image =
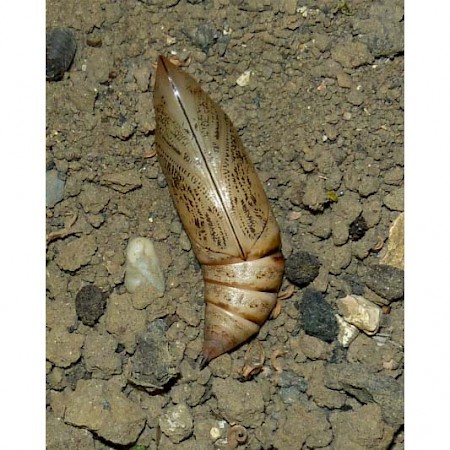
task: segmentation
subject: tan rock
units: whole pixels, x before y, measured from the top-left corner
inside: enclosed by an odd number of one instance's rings
[[[379,327],[382,313],[381,308],[361,296],[353,295],[349,295],[344,298],[338,299],[336,303],[341,316],[348,322],[353,325],[354,325],[367,334],[372,335],[377,332]]]
[[[389,232],[389,236],[385,253],[382,257],[380,263],[396,267],[400,269],[404,269],[404,213],[401,213],[395,220],[392,225]]]
[[[343,347],[347,348],[359,334],[358,328],[344,320],[342,317],[337,314],[335,315],[338,324],[339,330],[337,339],[341,343]]]

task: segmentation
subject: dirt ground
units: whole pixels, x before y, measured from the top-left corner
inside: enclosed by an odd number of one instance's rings
[[[403,270],[402,245],[403,192],[403,3],[399,0],[124,0],[47,0],[47,27],[67,27],[73,31],[78,45],[73,63],[61,81],[47,81],[47,423],[47,449],[320,449],[403,449]],[[215,359],[201,372],[196,365],[203,338],[203,307],[201,271],[173,205],[157,159],[152,156],[155,124],[152,97],[157,55],[169,56],[184,66],[227,113],[237,128],[262,180],[281,229],[287,276],[282,289],[297,284],[292,296],[282,301],[281,313],[262,327],[258,336],[231,353]],[[165,277],[165,293],[131,294],[124,287],[125,253],[129,239],[140,236],[152,239]],[[362,315],[376,322],[366,325],[348,318],[347,296],[364,297]],[[307,281],[301,277],[306,272],[314,274]]]

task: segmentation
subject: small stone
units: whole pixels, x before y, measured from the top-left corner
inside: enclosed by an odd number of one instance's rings
[[[75,306],[78,317],[84,325],[91,326],[95,325],[95,324],[104,313],[106,306],[106,296],[96,285],[86,285],[80,289],[80,290],[77,294],[75,301]]]
[[[325,300],[322,293],[309,288],[304,291],[302,301],[298,304],[298,308],[301,314],[301,323],[305,332],[310,335],[319,338],[326,342],[332,342],[337,336],[338,332],[338,328],[335,316],[335,313],[330,305]]]
[[[239,76],[236,80],[236,84],[239,86],[244,87],[248,85],[250,81],[251,74],[251,70],[247,70]]]
[[[353,295],[349,295],[344,298],[338,299],[336,303],[340,313],[345,320],[351,324],[354,325],[369,335],[375,334],[378,330],[381,318],[381,308],[361,296]]]
[[[359,332],[358,328],[344,320],[344,319],[337,314],[335,316],[339,327],[338,340],[345,349],[354,341],[354,339],[358,336]]]
[[[381,259],[381,264],[386,265],[392,266],[402,270],[404,269],[404,213],[401,213],[395,220],[391,226],[389,233],[389,237],[387,243],[386,252]]]
[[[395,267],[381,264],[368,266],[369,267],[364,278],[366,285],[377,294],[389,301],[397,300],[403,297],[404,293],[404,271]]]
[[[353,84],[352,80],[350,75],[342,71],[337,74],[337,82],[340,87],[347,88],[351,88]],[[345,119],[348,120],[350,119]]]
[[[300,251],[288,256],[286,263],[286,276],[291,282],[300,287],[304,287],[313,281],[318,276],[320,267],[320,263],[317,257],[309,252]]]
[[[167,409],[162,415],[159,420],[159,425],[163,433],[174,443],[179,443],[188,438],[193,433],[193,417],[187,405],[183,404],[178,404]]]
[[[74,272],[82,266],[89,264],[93,255],[95,254],[97,247],[95,236],[91,235],[73,239],[65,244],[57,258],[56,261],[59,267],[63,270]]]
[[[357,241],[363,237],[368,229],[368,227],[365,218],[361,215],[351,223],[349,227],[349,236],[352,241]]]
[[[212,23],[207,22],[203,22],[196,28],[195,32],[189,33],[193,44],[200,48],[203,52],[207,52],[210,47],[213,46],[219,36],[218,32]]]
[[[77,361],[81,355],[81,348],[83,345],[85,339],[84,335],[74,333],[70,333],[63,327],[56,327],[47,332],[46,345],[46,355],[47,359],[57,366],[62,367],[68,367]]]
[[[142,183],[140,178],[136,170],[128,170],[122,172],[104,175],[101,181],[102,184],[115,190],[121,193],[126,193],[141,187]]]
[[[133,293],[142,288],[153,288],[158,292],[163,294],[165,290],[165,282],[158,256],[156,253],[153,243],[150,239],[142,237],[137,237],[129,241],[126,252],[125,287],[129,293]]]
[[[90,380],[79,380],[76,387],[75,391],[68,393],[67,405],[64,418],[65,422],[80,427],[86,428],[109,442],[120,445],[128,445],[136,441],[145,426],[146,418],[144,411],[137,404],[126,397],[121,391],[121,386],[115,383],[96,379]]]
[[[52,208],[64,198],[64,194],[65,182],[61,180],[58,176],[58,170],[50,170],[46,172],[46,207]]]

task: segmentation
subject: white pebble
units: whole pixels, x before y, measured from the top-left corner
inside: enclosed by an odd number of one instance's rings
[[[375,334],[378,330],[381,318],[381,308],[363,297],[356,295],[349,295],[345,297],[337,300],[337,306],[342,317],[348,322],[354,325],[369,335]]]
[[[137,237],[129,241],[126,253],[125,286],[128,292],[132,293],[136,292],[139,287],[152,287],[162,294],[165,290],[165,283],[163,274],[158,257],[155,251],[153,243],[150,239],[142,237]]]

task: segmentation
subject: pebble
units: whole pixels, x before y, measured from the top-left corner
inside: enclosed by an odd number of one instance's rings
[[[64,194],[65,182],[61,180],[58,176],[57,170],[50,170],[46,172],[46,207],[52,208],[64,198]]]
[[[326,342],[331,342],[337,337],[338,331],[338,326],[333,309],[325,300],[323,294],[308,287],[305,291],[301,300],[298,305],[301,316],[301,324],[305,332],[310,335],[318,338]]]
[[[194,45],[198,47],[204,52],[208,52],[208,50],[217,40],[218,36],[218,32],[214,26],[211,23],[205,22],[199,25],[194,33],[190,33],[190,37]]]
[[[370,335],[375,334],[378,330],[381,318],[381,308],[361,296],[353,295],[349,295],[337,300],[336,304],[340,313],[344,320]]]
[[[96,285],[86,285],[80,289],[75,298],[75,306],[78,317],[84,325],[91,326],[95,325],[95,324],[104,313],[106,306],[106,295]]]
[[[355,339],[358,336],[359,332],[358,328],[353,325],[349,323],[337,314],[335,316],[339,327],[338,340],[344,348],[347,348]]]
[[[404,213],[401,213],[393,222],[389,231],[389,236],[385,253],[381,259],[381,264],[386,265],[392,266],[402,270],[404,269]]]
[[[313,254],[304,251],[300,251],[290,255],[286,261],[286,276],[290,282],[300,287],[306,286],[314,280],[318,276],[320,267],[319,259]]]
[[[86,428],[102,438],[114,444],[124,446],[135,442],[144,428],[146,421],[146,416],[143,410],[134,402],[121,392],[122,386],[116,382],[94,379],[89,380],[79,380],[74,391],[67,394],[67,401],[64,422],[80,427]]]
[[[178,404],[170,407],[162,414],[159,420],[159,425],[163,433],[175,444],[179,443],[188,438],[193,432],[193,417],[187,405],[183,404]]]
[[[363,237],[368,229],[368,227],[365,218],[361,215],[350,224],[349,229],[349,236],[352,241],[357,241]]]
[[[382,264],[369,266],[364,278],[366,285],[377,294],[387,300],[386,304],[388,304],[395,300],[401,299],[404,295],[404,271],[395,267]]]
[[[73,60],[76,51],[77,45],[74,33],[70,29],[64,28],[55,28],[46,31],[46,79],[49,81],[58,81],[62,79],[64,74],[69,68]]]
[[[161,266],[152,241],[150,239],[142,237],[138,237],[130,240],[127,247],[126,254],[125,279],[125,287],[129,293],[134,293],[141,289],[154,289],[161,294],[165,292],[165,281]]]

